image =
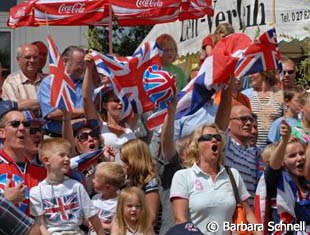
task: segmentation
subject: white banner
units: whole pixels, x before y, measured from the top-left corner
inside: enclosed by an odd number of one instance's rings
[[[273,0],[218,0],[214,1],[215,7],[215,11],[214,16],[210,16],[200,19],[156,25],[143,41],[154,41],[161,33],[167,33],[173,36],[178,45],[178,51],[180,56],[190,53],[194,53],[199,52],[203,38],[214,31],[218,24],[228,22],[232,24],[236,32],[244,32],[254,39],[259,33],[268,29],[273,22],[273,11],[276,19],[275,26],[279,40],[288,40],[284,35],[295,38],[300,39],[310,36],[308,31],[303,28],[307,27],[310,28],[310,0],[274,0],[275,4],[275,12],[272,5]]]

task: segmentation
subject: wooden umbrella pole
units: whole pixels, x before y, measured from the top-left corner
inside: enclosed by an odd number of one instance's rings
[[[275,27],[276,21],[275,5],[275,0],[272,0],[272,21],[271,25],[274,27]]]

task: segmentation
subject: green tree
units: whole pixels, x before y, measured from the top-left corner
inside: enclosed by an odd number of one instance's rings
[[[152,26],[146,26],[124,27],[120,27],[115,23],[113,21],[112,28],[112,40],[113,52],[121,56],[129,56],[133,54],[136,49],[146,36],[152,28]],[[109,38],[108,27],[89,27],[88,34],[88,47],[100,51],[104,53],[109,53]]]

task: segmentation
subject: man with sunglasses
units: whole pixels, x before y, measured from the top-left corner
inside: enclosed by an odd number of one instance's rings
[[[37,91],[41,82],[45,75],[39,72],[39,53],[38,48],[34,45],[29,44],[25,44],[18,47],[17,52],[16,60],[19,66],[20,70],[9,75],[5,80],[3,84],[2,91],[2,100],[11,100],[17,102],[20,110],[31,110],[35,111],[38,116],[40,115],[40,109],[37,97]]]
[[[225,157],[224,161],[227,166],[237,169],[240,173],[246,185],[247,189],[251,195],[249,202],[252,206],[254,198],[259,175],[259,158],[260,152],[257,146],[253,146],[253,143],[249,143],[253,137],[253,126],[256,121],[250,110],[245,106],[240,105],[234,107],[231,112],[229,124],[228,129],[226,136]]]
[[[290,90],[295,88],[296,86],[297,69],[295,64],[294,61],[288,58],[282,58],[281,60],[283,68],[281,75],[281,86],[282,90]]]
[[[29,213],[29,189],[34,186],[45,177],[46,173],[44,168],[36,167],[27,160],[24,152],[26,143],[25,141],[29,134],[30,122],[26,120],[25,116],[22,112],[18,111],[15,102],[3,101],[0,104],[0,136],[3,140],[3,147],[0,151],[0,190],[6,198],[17,206],[22,212]]]

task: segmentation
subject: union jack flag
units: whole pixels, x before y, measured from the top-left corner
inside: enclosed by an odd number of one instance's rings
[[[9,185],[9,187],[15,187],[20,184],[24,182],[24,179],[18,175],[5,173],[6,174],[0,174],[0,191],[2,194],[8,182],[10,182]],[[28,208],[29,202],[29,189],[26,185],[25,193],[25,197],[24,201],[16,205],[20,210],[26,213]]]
[[[259,72],[270,70],[278,70],[279,72],[283,69],[279,60],[280,56],[278,49],[276,32],[274,28],[272,28],[261,35],[258,40],[254,42],[244,51],[242,56],[239,60],[236,66],[235,71],[235,77],[239,78],[247,75]]]
[[[276,199],[269,199],[267,195],[267,187],[264,175],[264,173],[261,177],[257,186],[255,198],[255,204],[254,208],[256,219],[257,217],[258,223],[263,223],[266,229],[271,218],[269,218],[270,212],[270,208],[276,208],[281,223],[286,224],[292,224],[297,222],[295,221],[305,221],[309,220],[309,214],[310,212],[307,206],[307,200],[309,202],[309,198],[301,199],[303,198],[299,193],[297,188],[291,177],[289,176],[287,172],[282,172],[277,186],[277,190]],[[287,233],[281,225],[281,229],[275,231],[271,231],[265,230],[264,233],[265,234],[281,235]],[[293,234],[310,234],[310,227],[307,223],[306,227],[306,231],[301,231]]]
[[[51,106],[64,110],[73,111],[74,107],[74,102],[76,98],[75,91],[75,86],[73,82],[70,78],[65,71],[64,63],[62,58],[58,51],[56,46],[50,35],[47,37],[48,42],[49,56],[49,60],[50,66],[49,64],[50,75],[52,76],[51,81]]]
[[[46,217],[52,222],[66,221],[79,216],[79,212],[80,208],[78,201],[78,198],[76,193],[72,193],[74,194],[59,197],[50,199],[43,199],[43,208],[45,212]]]
[[[238,61],[238,56],[240,52],[249,46],[251,41],[247,35],[242,33],[234,33],[220,40],[216,45],[212,52],[212,55],[206,58],[201,67],[196,77],[189,82],[178,94],[178,102],[175,119],[179,119],[185,116],[193,114],[196,112],[206,104],[211,101],[211,98],[216,90],[223,88],[224,84],[228,82],[231,76],[234,72],[234,69]]]
[[[99,52],[93,51],[92,52],[97,69],[97,71],[109,77],[113,85],[115,94],[122,100],[123,106],[123,117],[128,115],[131,110],[140,114],[154,109],[154,105],[150,100],[143,88],[143,73],[151,64],[160,64],[160,51],[156,43],[149,43],[147,42],[140,48],[137,51],[132,57],[119,57],[100,54]]]

